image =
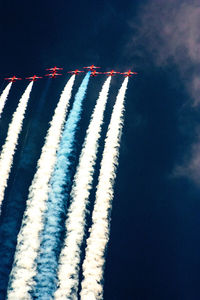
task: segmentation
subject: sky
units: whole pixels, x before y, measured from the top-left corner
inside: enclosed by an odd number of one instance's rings
[[[122,72],[131,69],[138,72],[137,76],[130,78],[126,95],[125,121],[122,136],[111,218],[110,239],[106,253],[106,262],[104,278],[104,300],[155,300],[166,299],[195,300],[200,298],[199,282],[200,250],[199,226],[200,196],[200,126],[199,99],[200,91],[200,35],[199,31],[200,5],[197,0],[150,0],[120,1],[116,0],[98,1],[94,0],[78,1],[23,1],[5,1],[1,5],[2,14],[0,30],[1,42],[0,57],[1,63],[0,86],[1,92],[5,86],[4,77],[15,75],[23,78],[35,74],[43,76],[46,68],[56,66],[64,67],[63,76],[49,82],[46,77],[35,83],[27,110],[3,204],[0,222],[0,236],[2,240],[8,238],[3,235],[4,221],[16,215],[10,238],[15,241],[27,200],[28,188],[31,183],[47,129],[61,92],[69,76],[67,71],[93,64],[101,67],[104,72],[113,69]],[[77,153],[80,152],[85,133],[94,104],[104,80],[103,75],[90,80],[77,142]],[[0,147],[4,144],[11,116],[15,110],[20,97],[28,83],[24,81],[14,83],[0,121]],[[112,107],[123,79],[120,75],[112,80],[100,148],[101,153]],[[29,144],[30,158],[29,166],[23,159],[24,148]],[[9,264],[3,275],[4,285],[8,278],[11,267]],[[76,79],[73,96],[77,90],[82,80],[81,76]],[[18,203],[14,211],[12,207],[13,198]],[[5,300],[5,286],[0,297]],[[3,247],[0,246],[0,255],[5,255]],[[91,204],[94,199],[94,186],[91,197]],[[15,198],[16,191],[21,195],[19,199]],[[95,182],[97,182],[98,169],[95,173]]]

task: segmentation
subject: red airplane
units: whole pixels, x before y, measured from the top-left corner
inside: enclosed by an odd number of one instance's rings
[[[135,74],[139,74],[136,72],[132,72],[130,69],[129,71],[121,73],[119,74],[122,74],[126,77],[131,77],[131,75]]]
[[[113,75],[118,74],[121,72],[117,72],[113,70],[112,70],[108,72],[104,72],[103,74],[107,74],[107,76],[115,76]]]
[[[18,78],[15,76],[14,76],[10,78],[5,78],[5,80],[9,80],[10,82],[14,82],[16,80],[22,80],[22,78]]]
[[[45,69],[52,72],[56,72],[58,70],[63,70],[63,68],[59,68],[55,66],[56,67]]]
[[[92,66],[82,67],[85,68],[91,71],[94,71],[94,69],[99,68],[101,67],[97,67],[94,65],[90,65]]]
[[[63,75],[61,74],[56,73],[56,71],[55,71],[52,73],[44,75],[46,76],[50,76],[48,77],[55,78],[56,76]]]
[[[98,75],[99,74],[103,74],[103,73],[95,71],[97,70],[92,70],[90,76],[94,77]]]
[[[36,81],[41,78],[42,78],[44,77],[39,77],[35,75],[31,76],[33,77],[24,78],[29,80],[32,81]]]
[[[82,72],[83,72],[85,71],[80,71],[77,69],[73,71],[69,71],[66,73],[71,73],[77,75]]]

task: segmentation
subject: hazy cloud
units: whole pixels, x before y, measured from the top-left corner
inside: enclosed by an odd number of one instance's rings
[[[176,166],[172,175],[175,177],[187,177],[191,179],[198,185],[200,185],[200,133],[197,138],[197,139],[196,143],[193,144],[189,153],[186,154],[184,160],[183,164],[181,165]],[[198,132],[200,132],[200,128],[198,128]]]
[[[132,32],[131,37],[127,45],[127,52],[137,55],[139,54],[133,51],[136,45],[140,50],[139,58],[150,56],[156,66],[165,66],[174,64],[177,68],[188,92],[193,101],[193,107],[199,105],[200,101],[200,0],[148,0],[145,4],[141,3],[137,17],[129,21],[129,24]],[[190,151],[184,155],[183,163],[175,168],[173,175],[178,176],[187,176],[200,185],[200,135],[195,132],[190,132],[196,142],[191,147]],[[200,132],[200,128],[198,128],[197,132]]]
[[[184,81],[185,80],[187,88],[194,100],[194,105],[200,103],[200,32],[200,2],[195,0],[191,1],[165,0],[155,0],[153,1],[149,1],[139,9],[138,17],[134,20],[130,20],[129,24],[133,31],[133,34],[127,46],[128,51],[134,50],[135,45],[141,45],[147,53],[150,53],[157,65],[167,65],[170,61],[176,64]]]

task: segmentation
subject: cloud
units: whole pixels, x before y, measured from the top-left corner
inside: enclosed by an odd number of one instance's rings
[[[200,4],[199,0],[149,0],[145,3],[141,3],[137,16],[129,21],[129,25],[131,32],[131,37],[127,45],[126,50],[129,55],[132,55],[132,59],[139,57],[139,62],[143,62],[143,66],[148,67],[148,57],[155,66],[166,68],[168,66],[173,67],[179,71],[181,79],[185,86],[189,96],[192,100],[193,109],[189,109],[190,113],[199,110],[200,98]],[[190,135],[191,146],[185,148],[185,154],[183,153],[182,163],[179,161],[173,171],[173,176],[183,176],[189,178],[199,185],[200,183],[200,129],[195,122],[194,113],[190,118],[193,125],[189,128],[184,123],[182,117],[179,125],[181,133],[186,136]],[[194,128],[197,126],[196,130],[190,130],[192,126]]]
[[[194,181],[199,187],[200,183],[200,138],[200,134],[198,134],[196,141],[191,147],[189,153],[186,153],[184,160],[182,164],[183,165],[177,165],[174,170],[172,176],[173,177],[187,177]],[[199,127],[197,131],[200,132],[200,128]]]
[[[159,66],[165,66],[172,62],[177,66],[181,76],[184,81],[189,93],[193,99],[194,107],[200,103],[200,38],[200,2],[195,0],[167,0],[155,0],[153,1],[148,1],[145,5],[141,5],[137,17],[129,21],[130,29],[131,27],[133,33],[127,47],[127,51],[130,52],[137,46],[147,53],[150,54],[154,62]]]

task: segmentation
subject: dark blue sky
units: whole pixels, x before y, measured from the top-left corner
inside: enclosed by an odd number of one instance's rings
[[[198,106],[192,104],[198,101],[191,79],[197,75],[196,63],[199,56],[191,52],[190,28],[194,33],[196,24],[186,20],[183,26],[184,37],[178,41],[172,29],[182,24],[178,13],[196,9],[196,1],[188,1],[189,8],[179,5],[178,1],[169,1],[169,5],[163,1],[155,8],[150,1],[103,1],[75,1],[70,3],[64,0],[54,1],[25,1],[5,1],[1,5],[1,24],[0,28],[1,46],[1,85],[4,77],[12,75],[22,77],[45,74],[45,68],[56,65],[64,67],[63,76],[51,82],[44,100],[43,96],[47,83],[46,78],[34,85],[11,175],[6,193],[0,225],[1,239],[8,239],[4,234],[4,221],[12,219],[16,214],[16,223],[12,223],[10,239],[15,243],[27,197],[28,187],[32,179],[48,125],[61,92],[68,77],[67,71],[91,64],[100,65],[104,71],[114,68],[119,72],[132,68],[139,73],[137,78],[130,78],[126,99],[125,122],[121,145],[118,173],[115,186],[115,195],[113,205],[110,240],[107,252],[107,261],[105,269],[104,300],[174,300],[195,300],[200,298],[199,282],[200,252],[200,237],[199,233],[200,221],[200,189],[198,183],[198,132],[200,117]],[[27,83],[23,82],[16,82],[12,89],[0,122],[0,146],[4,143],[10,118]],[[98,77],[90,80],[87,99],[77,145],[79,152],[93,107],[104,78]],[[113,78],[104,128],[104,137],[109,120],[111,109],[123,78]],[[29,167],[23,166],[23,151],[28,142],[32,153]],[[10,257],[7,269],[1,274],[4,292],[7,280],[13,253],[9,253]],[[14,209],[12,204],[16,190],[22,196],[16,200],[17,205]],[[81,82],[81,78],[77,78],[74,94]],[[0,254],[5,256],[4,247],[0,246]],[[102,138],[100,152],[104,144]]]

